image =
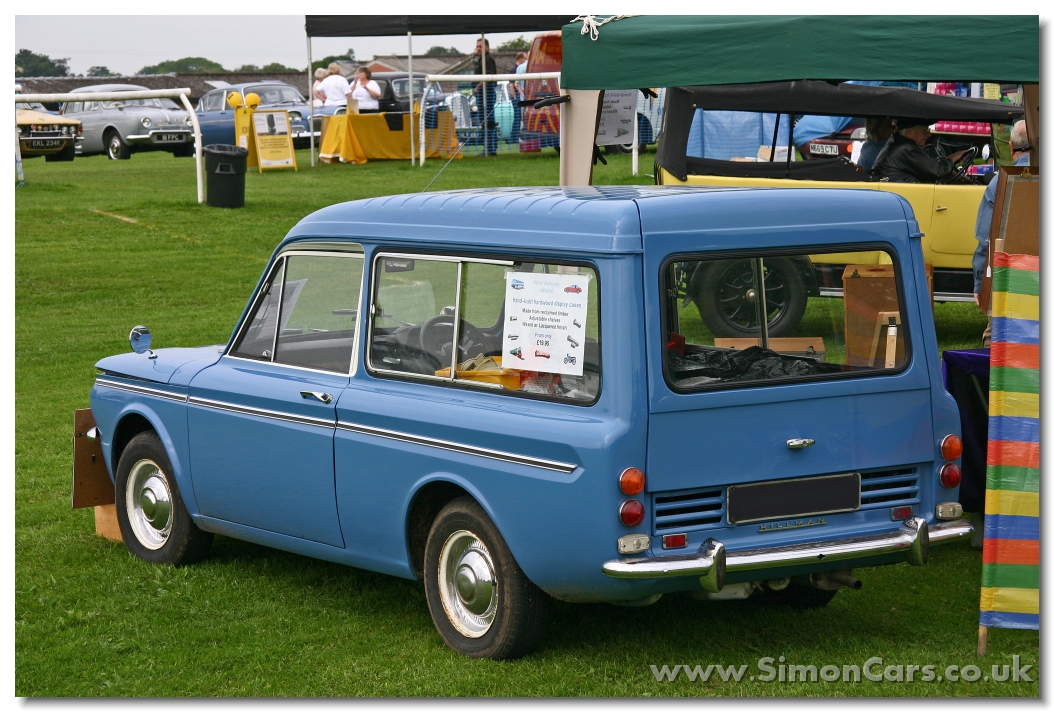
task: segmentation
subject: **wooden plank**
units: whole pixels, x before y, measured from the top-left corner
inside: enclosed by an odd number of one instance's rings
[[[979,303],[983,312],[989,313],[991,296],[991,263],[993,251],[1017,254],[1039,255],[1039,209],[1040,199],[1039,168],[1027,166],[1000,167],[991,225],[989,231],[989,244]],[[1000,241],[1004,247],[999,248]]]
[[[114,504],[108,504],[94,507],[96,534],[113,541],[123,541],[123,537],[121,533]]]
[[[86,432],[96,425],[90,409],[77,409],[75,413],[73,470],[72,477],[72,508],[95,507],[101,505],[112,505],[115,501],[114,485],[110,479],[104,460],[100,442],[87,437]]]

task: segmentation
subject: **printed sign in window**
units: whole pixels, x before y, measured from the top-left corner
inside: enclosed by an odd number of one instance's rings
[[[580,376],[583,372],[590,274],[555,274],[516,272],[506,272],[505,321],[502,348],[502,363],[505,368]]]

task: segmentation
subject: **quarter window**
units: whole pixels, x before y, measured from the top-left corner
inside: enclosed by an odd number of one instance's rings
[[[600,375],[598,288],[595,271],[587,266],[547,264],[524,260],[502,261],[381,254],[376,260],[369,364],[374,371],[460,385],[587,403],[593,402],[599,393]]]
[[[350,372],[358,316],[363,264],[361,254],[328,254],[290,253],[279,260],[270,278],[261,290],[253,311],[230,353],[234,356],[317,370],[344,373]]]
[[[904,369],[910,358],[910,346],[899,295],[900,274],[894,259],[886,251],[828,254],[761,254],[719,258],[687,258],[669,262],[664,270],[665,371],[669,384],[680,391],[737,385],[756,385],[784,382],[790,379],[819,379],[851,374],[878,375]]]

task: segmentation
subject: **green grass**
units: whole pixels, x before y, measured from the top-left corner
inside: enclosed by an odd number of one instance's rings
[[[248,175],[244,210],[216,210],[195,204],[192,164],[163,154],[146,154],[121,163],[93,157],[66,164],[26,161],[27,185],[16,191],[16,575],[15,614],[16,694],[25,696],[168,695],[655,695],[1038,695],[1038,683],[751,683],[758,658],[785,656],[790,664],[860,664],[877,655],[887,664],[939,665],[1009,664],[1012,654],[1035,666],[1040,651],[1036,631],[992,630],[988,658],[975,658],[981,556],[964,543],[935,549],[926,570],[900,566],[858,570],[864,590],[841,592],[826,609],[799,613],[766,606],[760,601],[703,603],[672,595],[647,609],[555,603],[549,629],[537,654],[510,664],[468,659],[447,651],[432,627],[421,584],[327,563],[218,536],[209,560],[185,569],[149,566],[94,534],[92,511],[69,509],[72,410],[86,406],[98,358],[127,350],[127,332],[136,322],[150,325],[156,346],[187,346],[225,342],[274,246],[294,223],[314,209],[347,199],[421,190],[439,168],[380,163]],[[557,158],[550,154],[455,161],[433,188],[557,183]],[[941,345],[947,347],[978,346],[984,320],[972,305],[937,305],[936,313]],[[657,682],[648,665],[749,665],[743,682]],[[627,156],[596,168],[596,183],[633,183]]]

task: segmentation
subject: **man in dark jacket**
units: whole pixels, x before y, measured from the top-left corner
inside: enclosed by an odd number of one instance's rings
[[[899,119],[898,130],[892,135],[876,158],[872,171],[873,175],[894,182],[935,183],[939,180],[951,177],[955,171],[955,164],[966,151],[959,151],[948,157],[934,158],[927,154],[923,149],[931,135],[928,126],[930,121],[923,119]]]
[[[497,151],[498,122],[493,118],[496,99],[496,84],[492,82],[479,82],[472,92],[476,95],[479,120],[484,124],[483,131],[484,135],[485,155],[496,155]],[[474,73],[492,75],[497,73],[496,64],[490,53],[489,42],[481,38],[476,40]]]

